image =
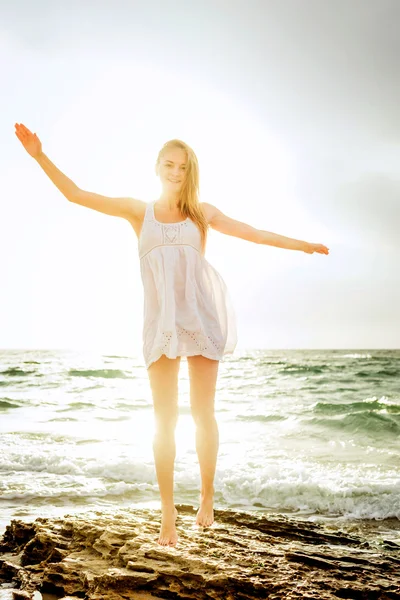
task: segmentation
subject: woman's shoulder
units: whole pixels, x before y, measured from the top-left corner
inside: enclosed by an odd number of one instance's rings
[[[216,211],[217,210],[215,206],[209,203],[205,202],[199,202],[200,205],[204,215],[208,223],[210,223]]]

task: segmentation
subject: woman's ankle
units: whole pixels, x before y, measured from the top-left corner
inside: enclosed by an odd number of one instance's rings
[[[202,488],[200,494],[201,494],[201,498],[210,498],[214,497],[215,491],[214,487],[213,486],[210,486]]]

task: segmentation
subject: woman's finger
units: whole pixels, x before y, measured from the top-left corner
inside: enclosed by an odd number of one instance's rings
[[[29,135],[33,135],[31,131],[25,126],[22,124],[16,124],[16,127],[17,129],[21,134],[26,136],[27,139]]]

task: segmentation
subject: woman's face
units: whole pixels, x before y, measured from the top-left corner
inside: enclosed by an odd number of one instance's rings
[[[172,148],[165,151],[161,157],[158,167],[158,176],[159,176],[164,189],[172,191],[179,191],[180,187],[181,187],[186,175],[187,163],[187,156],[185,151],[181,148]]]

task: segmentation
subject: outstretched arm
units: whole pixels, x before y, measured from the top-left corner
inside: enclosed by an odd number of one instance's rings
[[[233,236],[259,244],[268,245],[286,249],[299,250],[308,253],[318,252],[324,254],[329,254],[329,249],[322,244],[315,244],[255,228],[243,222],[230,218],[217,208],[211,204],[202,202],[202,205],[206,214],[210,226],[214,229],[227,235]]]
[[[42,150],[42,145],[36,133],[32,134],[29,129],[22,124],[15,123],[16,134],[26,150],[37,162],[49,178],[60,191],[69,201],[109,215],[121,217],[130,220],[138,218],[145,205],[143,201],[128,197],[121,197],[113,198],[86,191],[80,188],[59,169],[56,166],[46,155]]]

